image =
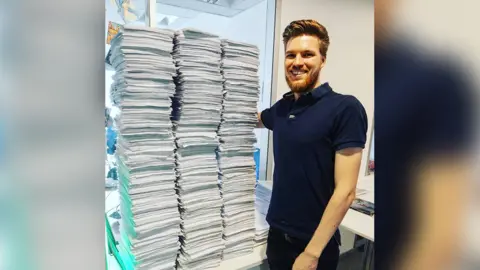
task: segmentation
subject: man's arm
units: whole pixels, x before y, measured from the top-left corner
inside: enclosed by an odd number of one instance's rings
[[[362,155],[362,148],[347,148],[337,152],[335,158],[335,167],[334,171],[335,179],[335,187],[333,195],[328,203],[319,225],[304,252],[308,255],[318,259],[326,246],[333,236],[355,198],[356,187],[358,178]]]
[[[448,269],[449,264],[453,263],[461,251],[461,237],[464,214],[464,208],[467,203],[468,195],[469,164],[467,158],[461,159],[456,155],[454,159],[439,157],[424,161],[423,167],[415,172],[416,176],[414,190],[414,208],[410,210],[414,212],[414,218],[417,222],[414,226],[413,238],[408,240],[393,269],[398,270]]]

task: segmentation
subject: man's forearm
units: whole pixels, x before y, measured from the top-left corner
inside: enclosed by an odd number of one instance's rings
[[[349,192],[335,191],[328,203],[319,225],[316,230],[312,238],[304,251],[309,254],[316,257],[320,257],[321,254],[326,246],[333,236],[344,217],[355,197],[355,192],[353,191]]]

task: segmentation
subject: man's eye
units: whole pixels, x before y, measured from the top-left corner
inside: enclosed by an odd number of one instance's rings
[[[294,55],[292,54],[287,54],[287,56],[285,57],[290,58],[294,58]]]

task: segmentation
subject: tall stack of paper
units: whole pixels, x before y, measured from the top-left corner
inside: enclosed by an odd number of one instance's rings
[[[171,54],[173,46],[173,31],[130,26],[125,28],[112,42],[112,65],[116,68],[114,92],[111,97],[121,110],[117,124],[118,128],[117,155],[120,184],[120,209],[122,217],[120,231],[121,236],[120,251],[125,262],[130,265],[128,269],[174,269],[177,255],[179,249],[180,219],[175,183],[174,137],[172,133],[171,112],[171,102],[175,89],[173,79],[175,68]]]
[[[216,151],[218,144],[216,133],[219,124],[223,89],[222,85],[223,79],[220,72],[221,50],[220,41],[218,37],[202,32],[190,29],[185,29],[175,34],[174,58],[176,63],[178,76],[175,80],[177,87],[173,104],[174,112],[173,117],[177,147],[176,153],[177,171],[177,191],[179,196],[182,224],[181,250],[178,259],[177,265],[178,269],[197,269],[202,270],[216,267],[220,264],[222,251],[224,247],[222,236],[223,227],[221,214],[222,200],[218,185]]]
[[[226,246],[223,257],[229,258],[245,254],[253,251],[255,232],[255,218],[254,191],[256,179],[253,154],[255,150],[254,145],[256,141],[254,130],[257,123],[257,103],[259,95],[258,60],[258,50],[255,46],[227,40],[222,40],[222,72],[224,79],[224,93],[221,123],[218,132],[220,143],[218,154],[221,186],[224,203],[223,213],[224,221],[224,237]]]
[[[255,215],[256,222],[255,227],[256,227],[255,240],[255,245],[260,245],[266,243],[268,237],[269,225],[266,220],[266,217],[268,210],[270,202],[272,189],[272,181],[259,181],[255,189],[255,193],[256,197],[255,202],[255,206],[256,210]]]

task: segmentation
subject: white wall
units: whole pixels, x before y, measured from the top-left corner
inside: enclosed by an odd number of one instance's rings
[[[361,174],[366,173],[368,152],[373,118],[374,100],[374,0],[280,0],[280,32],[277,36],[278,47],[276,53],[278,53],[276,87],[274,100],[279,100],[289,89],[284,77],[284,48],[281,35],[284,29],[291,21],[301,19],[314,19],[325,26],[328,30],[331,42],[327,56],[327,62],[321,74],[322,82],[329,82],[335,92],[353,95],[359,99],[366,109],[369,121],[369,129]],[[269,164],[269,173],[273,175],[273,164]],[[270,151],[268,160],[273,160],[273,155]]]

